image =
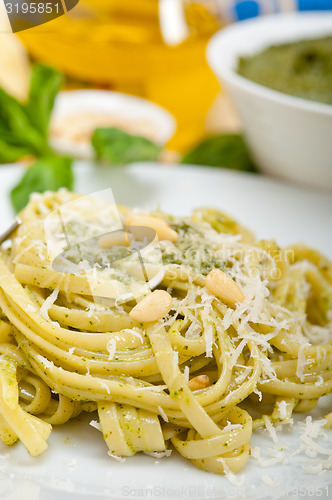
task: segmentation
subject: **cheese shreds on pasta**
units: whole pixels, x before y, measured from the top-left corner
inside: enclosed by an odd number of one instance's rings
[[[11,237],[11,244],[2,246],[0,258],[0,438],[7,446],[21,440],[31,455],[38,456],[47,448],[47,440],[53,426],[62,424],[84,412],[93,412],[92,426],[101,431],[95,438],[105,440],[108,456],[121,461],[141,451],[155,458],[169,457],[172,447],[202,470],[225,475],[234,483],[235,474],[244,468],[251,454],[261,463],[259,448],[250,449],[250,440],[254,429],[265,427],[274,443],[278,441],[276,430],[279,424],[291,422],[292,412],[309,413],[321,398],[332,391],[332,263],[317,251],[298,244],[282,250],[274,241],[259,241],[245,228],[220,211],[212,209],[198,209],[189,217],[174,217],[158,210],[149,214],[162,220],[158,226],[172,229],[172,241],[158,241],[141,227],[126,228],[133,235],[129,245],[113,244],[109,248],[99,247],[99,236],[119,230],[119,221],[124,224],[128,214],[140,214],[139,210],[99,201],[62,190],[56,193],[35,194],[20,215],[22,224]],[[157,316],[158,304],[153,306],[153,319],[139,322],[131,311],[155,289],[171,295],[171,308],[163,317]],[[310,455],[321,454],[329,461],[331,452],[315,442],[319,432],[308,416],[300,443]],[[218,272],[240,292],[241,301],[224,300],[222,293],[213,294],[206,278]],[[265,485],[277,485],[275,479],[262,475]],[[331,412],[320,424],[331,427]],[[277,454],[269,463],[277,463],[280,458]]]

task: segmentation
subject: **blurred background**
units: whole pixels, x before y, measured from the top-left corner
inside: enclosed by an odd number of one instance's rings
[[[169,150],[183,152],[203,138],[207,133],[238,130],[240,125],[236,115],[207,63],[205,54],[208,41],[215,32],[228,24],[252,17],[279,12],[298,10],[332,10],[332,0],[124,0],[80,0],[76,6],[65,15],[37,27],[0,37],[0,83],[9,92],[22,99],[27,92],[31,62],[36,61],[49,64],[65,74],[65,89],[93,88],[114,90],[146,98],[166,108],[176,119],[177,131],[168,145]],[[2,27],[7,20],[1,19]]]

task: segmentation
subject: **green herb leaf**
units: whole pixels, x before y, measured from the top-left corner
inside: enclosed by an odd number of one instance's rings
[[[137,161],[152,161],[157,160],[161,152],[162,148],[158,145],[144,137],[132,135],[116,128],[97,128],[92,137],[91,141],[97,155],[98,159],[104,160],[112,164],[125,164]]]
[[[31,150],[28,147],[11,145],[1,138],[0,141],[0,163],[11,163],[31,154]],[[0,134],[1,136],[1,129]]]
[[[36,153],[36,154],[45,152],[48,148],[47,142],[44,139],[31,123],[22,104],[0,87],[0,128],[6,130],[6,138],[2,134],[1,138],[12,145],[28,147],[32,154]]]
[[[246,171],[256,171],[256,168],[252,160],[247,147],[241,135],[233,134],[225,134],[211,137],[198,144],[195,148],[184,156],[181,163],[204,165],[229,168],[230,169]]]
[[[16,212],[17,212],[24,208],[28,202],[30,197],[30,194],[34,192],[43,192],[46,190],[50,190],[55,191],[62,187],[72,189],[73,185],[72,158],[52,156],[38,159],[31,167],[27,169],[18,185],[11,190],[11,202]]]
[[[49,123],[54,104],[55,98],[63,83],[63,75],[53,68],[40,64],[35,64],[33,68],[30,86],[29,97],[28,103],[26,105],[26,111],[30,121],[33,125],[46,140],[47,140]]]

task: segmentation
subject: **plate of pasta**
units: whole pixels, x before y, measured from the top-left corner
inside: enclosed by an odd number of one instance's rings
[[[0,498],[8,499],[27,497],[31,500],[94,498],[295,498],[308,495],[328,498],[332,488],[332,285],[331,196],[327,193],[294,187],[256,175],[189,166],[138,164],[108,170],[78,162],[75,192],[64,190],[32,195],[15,229],[2,244],[0,262]],[[1,168],[1,202],[3,230],[11,224],[13,218],[7,200],[8,190],[21,172],[16,165]]]

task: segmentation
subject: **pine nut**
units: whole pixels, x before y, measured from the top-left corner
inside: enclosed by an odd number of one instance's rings
[[[206,278],[206,286],[210,292],[223,301],[227,303],[234,304],[238,302],[244,302],[245,297],[242,291],[232,278],[219,269],[212,269]]]
[[[133,235],[131,233],[119,230],[102,235],[98,240],[98,247],[105,249],[109,248],[113,246],[119,246],[128,247],[133,239]]]
[[[210,381],[208,376],[206,375],[198,375],[190,380],[188,384],[189,388],[193,391],[202,389],[206,388],[210,386]]]
[[[145,297],[133,308],[129,314],[130,318],[137,321],[142,323],[147,322],[156,321],[162,318],[171,310],[172,306],[172,299],[171,295],[167,292],[162,290],[156,290],[149,295]]]
[[[146,226],[151,228],[155,230],[157,234],[159,240],[168,240],[174,243],[178,240],[178,233],[172,229],[168,223],[163,220],[156,217],[151,216],[142,214],[129,214],[126,219],[126,226]]]

